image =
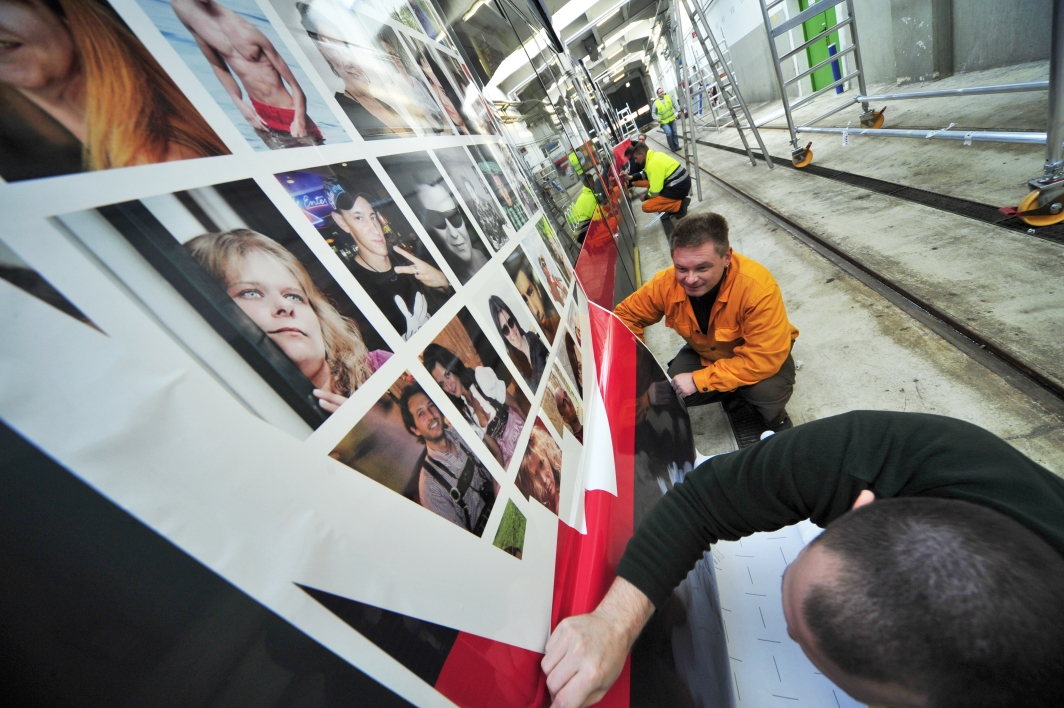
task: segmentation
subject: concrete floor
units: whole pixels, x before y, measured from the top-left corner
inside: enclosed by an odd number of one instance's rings
[[[783,231],[744,202],[704,179],[702,203],[692,204],[691,212],[715,210],[728,218],[733,248],[768,267],[780,284],[791,321],[802,332],[794,347],[794,358],[803,362],[788,410],[795,424],[856,409],[873,409],[928,412],[965,419],[1001,436],[1035,461],[1064,476],[1064,420],[1037,403],[853,277]],[[703,150],[702,165],[811,230],[874,262],[885,272],[924,287],[939,304],[971,315],[973,323],[1013,344],[1018,352],[1049,370],[1062,373],[1064,286],[1046,285],[1064,273],[1064,247],[878,195],[787,169],[750,168],[741,158],[721,151]],[[698,450],[704,455],[735,449],[719,404],[691,410]],[[663,229],[657,223],[638,236],[643,279],[670,263]],[[647,343],[664,366],[682,342],[661,323],[647,330]],[[1036,310],[1035,317],[1020,317],[1023,309]],[[901,150],[903,140],[887,145]],[[640,225],[651,219],[639,213]]]

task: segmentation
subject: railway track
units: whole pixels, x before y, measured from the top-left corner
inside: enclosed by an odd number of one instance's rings
[[[928,300],[921,297],[883,273],[876,270],[700,165],[699,170],[716,185],[753,209],[765,218],[883,297],[1040,405],[1048,412],[1064,418],[1064,387],[1033,369],[1012,353],[996,344]],[[1028,231],[1028,227],[1017,219],[1008,219],[994,210],[998,219],[988,212],[992,207],[868,178],[822,167],[808,166],[803,172],[857,186],[1015,230]],[[1064,244],[1064,227],[1048,227],[1035,232],[1034,236]],[[698,144],[747,156],[746,151],[698,140]],[[788,160],[772,156],[775,163],[789,169],[795,169]],[[982,207],[965,213],[958,211],[967,205]],[[1022,229],[1012,225],[1009,221],[1018,221]]]

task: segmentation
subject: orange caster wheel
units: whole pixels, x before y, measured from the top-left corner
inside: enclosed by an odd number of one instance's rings
[[[885,107],[877,112],[873,110],[866,113],[862,114],[860,124],[863,129],[879,129],[885,124],[885,113],[886,107]]]
[[[800,159],[792,157],[792,163],[795,168],[801,169],[809,165],[813,160],[814,155],[812,150],[807,147],[804,151],[804,156]]]
[[[1023,221],[1031,226],[1037,227],[1048,226],[1060,223],[1064,220],[1064,208],[1059,213],[1053,214],[1030,216],[1019,216]],[[1016,209],[1020,212],[1026,211],[1036,208],[1040,192],[1036,190],[1027,194],[1020,203]]]

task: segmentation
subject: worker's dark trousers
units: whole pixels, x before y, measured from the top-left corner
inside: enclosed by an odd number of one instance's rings
[[[783,411],[792,394],[795,381],[795,365],[790,353],[779,371],[769,378],[748,386],[742,386],[734,391],[752,405],[767,422],[775,421]],[[705,368],[698,353],[689,345],[685,344],[669,364],[668,374],[671,378],[680,373],[689,373]],[[720,401],[733,392],[727,391],[699,391],[683,399],[688,407],[702,405]]]

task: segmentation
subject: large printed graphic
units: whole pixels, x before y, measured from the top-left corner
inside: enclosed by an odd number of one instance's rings
[[[511,118],[488,102],[472,71],[503,60],[493,38],[457,42],[432,0],[0,0],[0,41],[12,45],[0,60],[0,178],[0,196],[11,221],[0,236],[0,445],[5,449],[0,542],[7,647],[18,647],[18,685],[32,686],[42,703],[318,706],[547,706],[551,701],[539,663],[549,633],[562,617],[592,609],[608,588],[624,545],[650,506],[693,467],[694,451],[687,414],[650,353],[609,313],[617,253],[609,221],[593,225],[578,268],[559,209],[544,210],[529,184],[540,185],[532,142],[513,147]],[[682,684],[656,646],[638,650],[605,705],[638,705],[638,687]],[[31,57],[59,70],[43,89],[18,71]],[[672,618],[653,637],[688,631]],[[8,209],[13,187],[30,207]],[[60,86],[69,102],[41,100]]]

